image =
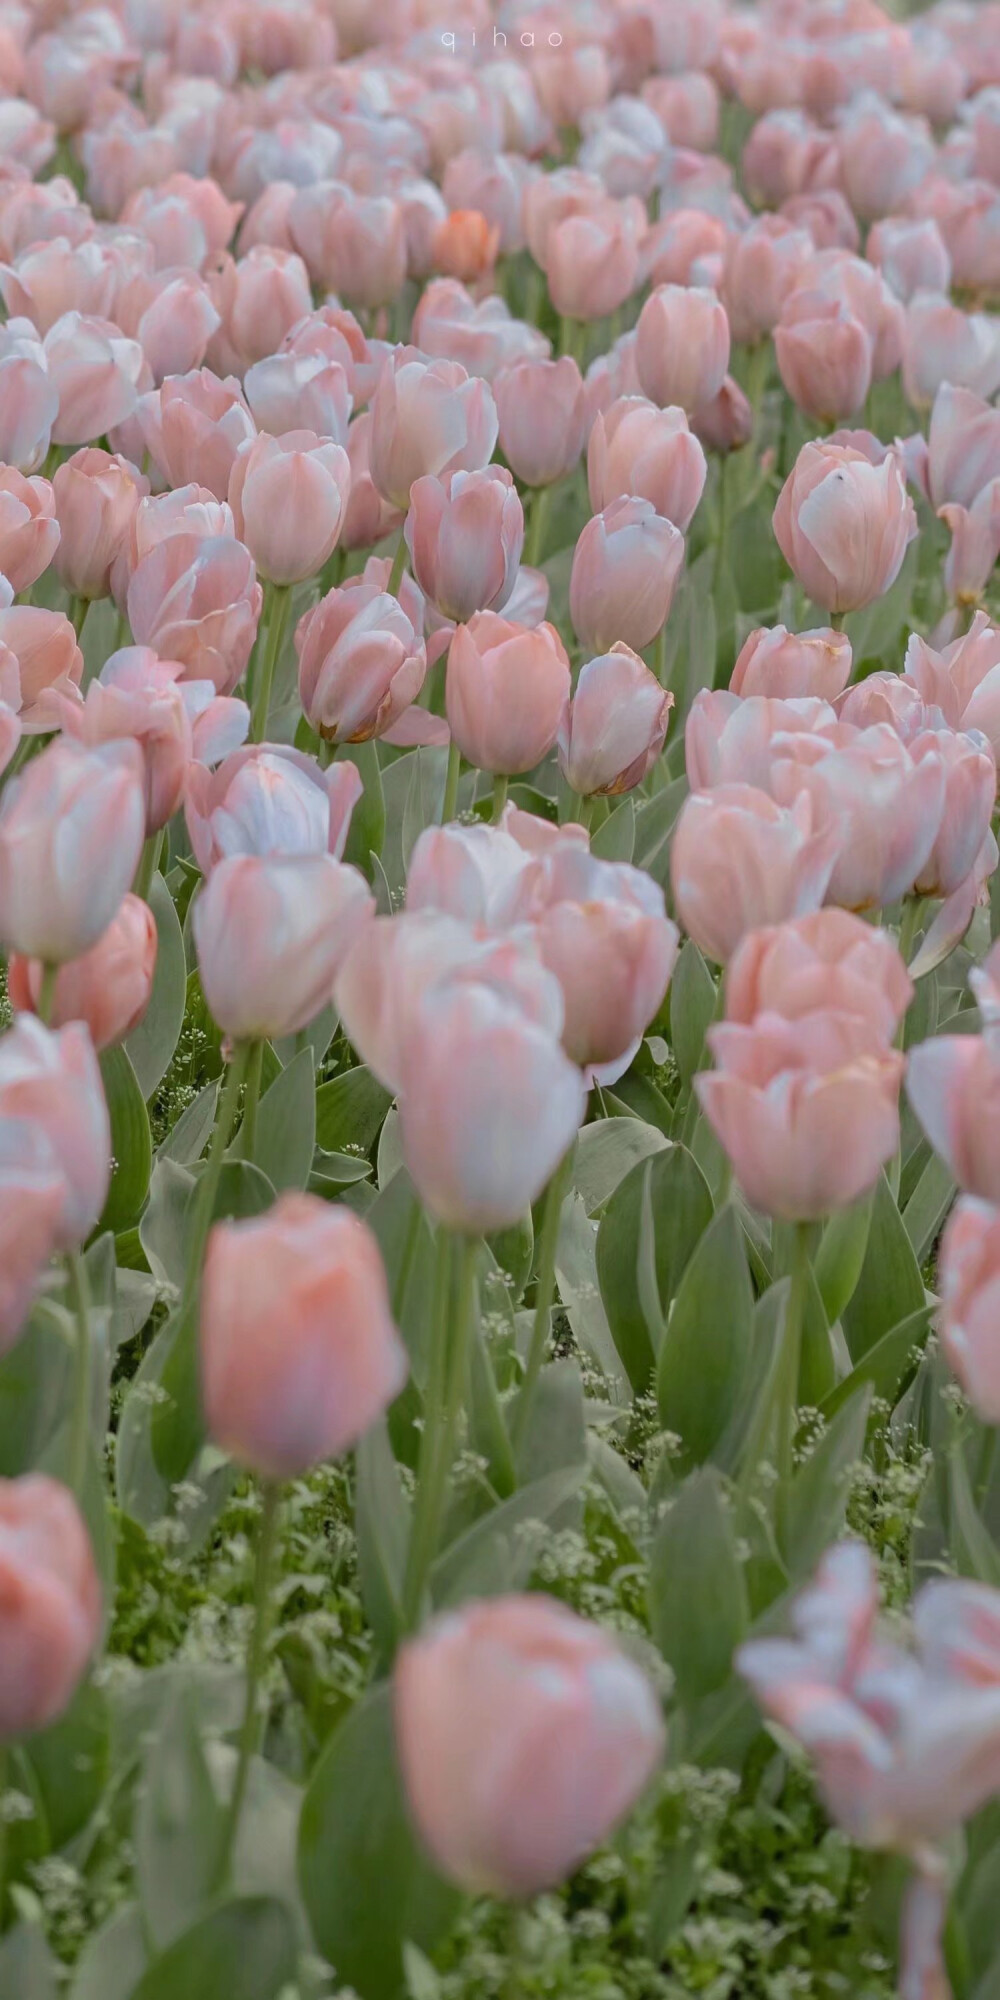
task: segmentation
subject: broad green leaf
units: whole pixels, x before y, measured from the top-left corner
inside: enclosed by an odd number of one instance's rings
[[[664,1150],[668,1142],[661,1131],[635,1117],[612,1117],[598,1120],[582,1128],[579,1136],[573,1171],[574,1183],[590,1216],[595,1216],[602,1210],[627,1173],[638,1163],[655,1153]]]
[[[390,1660],[403,1629],[402,1599],[411,1521],[411,1506],[403,1491],[385,1420],[381,1418],[370,1427],[357,1445],[355,1518],[360,1586],[366,1612],[383,1657]]]
[[[649,1606],[653,1636],[674,1672],[680,1701],[688,1704],[722,1687],[730,1677],[734,1652],[747,1633],[749,1618],[746,1590],[731,1518],[723,1496],[722,1478],[715,1468],[704,1466],[689,1476],[661,1519],[652,1543],[649,1574]]]
[[[861,1383],[871,1383],[874,1398],[893,1409],[899,1399],[912,1357],[920,1352],[925,1342],[932,1306],[926,1304],[891,1330],[867,1350],[852,1372],[826,1397],[819,1409],[826,1421],[833,1417]]]
[[[715,1015],[717,1003],[716,985],[701,952],[690,938],[682,948],[672,975],[669,993],[670,1031],[671,1046],[683,1081],[687,1085],[704,1061],[705,1035]]]
[[[832,1325],[841,1317],[854,1293],[863,1267],[871,1227],[872,1199],[865,1199],[834,1215],[824,1229],[814,1264],[815,1277],[828,1321]]]
[[[614,807],[608,817],[594,833],[591,840],[591,852],[605,860],[620,863],[632,863],[635,835],[635,807],[631,798],[626,797]]]
[[[138,1903],[130,1902],[121,1907],[89,1940],[80,1958],[70,1992],[70,2000],[129,2000],[147,1964],[148,1955],[145,1947],[142,1918]]]
[[[58,2000],[59,1988],[56,1963],[40,1926],[21,1922],[0,1940],[0,1994],[13,2000]]]
[[[949,1452],[947,1462],[947,1484],[950,1520],[950,1545],[957,1569],[961,1575],[970,1576],[994,1588],[1000,1585],[1000,1552],[977,1507],[970,1482],[967,1463],[961,1445],[955,1444]]]
[[[110,1118],[113,1167],[109,1191],[99,1228],[117,1233],[137,1221],[149,1188],[152,1154],[149,1119],[143,1094],[128,1056],[122,1047],[106,1049],[100,1056],[101,1073]]]
[[[686,776],[682,775],[674,779],[637,807],[633,864],[648,870],[661,885],[665,883],[669,874],[669,842],[680,810],[688,791]]]
[[[272,1898],[248,1897],[228,1900],[197,1922],[152,1962],[135,1987],[129,2000],[276,2000],[295,1977],[296,1941],[292,1916],[284,1904]]]
[[[867,1249],[857,1286],[842,1316],[842,1325],[853,1358],[856,1362],[877,1340],[924,1305],[925,1292],[914,1250],[883,1171],[875,1188]]]
[[[252,1158],[278,1192],[305,1187],[312,1169],[315,1144],[316,1098],[312,1048],[304,1048],[277,1076],[260,1100]]]
[[[655,1368],[654,1336],[659,1328],[651,1322],[649,1307],[657,1305],[664,1319],[689,1260],[712,1217],[712,1200],[706,1181],[690,1154],[681,1146],[672,1146],[633,1167],[616,1189],[605,1210],[597,1233],[596,1264],[599,1287],[612,1335],[633,1387],[640,1393],[648,1387]],[[650,1226],[653,1234],[653,1259],[657,1300],[644,1302],[641,1254]]]
[[[841,1531],[849,1497],[852,1470],[862,1456],[872,1393],[869,1384],[860,1384],[855,1393],[839,1410],[809,1456],[793,1477],[788,1508],[788,1533],[785,1554],[790,1578],[794,1583],[811,1575],[821,1555]]]
[[[576,1360],[567,1358],[552,1363],[541,1371],[537,1384],[537,1391],[526,1430],[517,1452],[518,1478],[525,1484],[538,1480],[562,1467],[586,1463],[587,1444],[582,1376]]]
[[[25,1747],[46,1812],[46,1817],[53,1848],[62,1848],[83,1828],[99,1804],[108,1774],[110,1750],[110,1722],[107,1697],[102,1690],[88,1682],[79,1689],[66,1713],[46,1730],[32,1737]]]
[[[903,1210],[903,1222],[917,1261],[922,1262],[930,1253],[955,1197],[955,1184],[946,1164],[933,1152]]]
[[[33,1468],[69,1406],[73,1365],[74,1328],[68,1316],[50,1301],[38,1301],[20,1340],[0,1360],[0,1477],[15,1477]]]
[[[224,1822],[206,1760],[195,1703],[188,1688],[181,1686],[148,1743],[138,1789],[134,1839],[139,1896],[151,1948],[164,1949],[189,1926],[217,1887]]]
[[[372,739],[362,743],[350,745],[349,760],[355,764],[363,779],[364,791],[353,811],[344,859],[371,876],[373,860],[381,855],[386,833],[386,810],[377,740]]]
[[[184,1021],[187,981],[184,944],[181,926],[164,876],[157,871],[153,878],[148,900],[157,928],[157,959],[150,1003],[142,1020],[127,1038],[125,1048],[144,1098],[148,1101],[161,1081],[173,1057]]]
[[[193,1165],[200,1157],[210,1137],[213,1128],[219,1096],[219,1079],[215,1078],[209,1081],[185,1109],[158,1150],[158,1159],[169,1159],[185,1167]]]
[[[139,1239],[153,1275],[163,1284],[181,1288],[186,1270],[189,1215],[188,1209],[196,1183],[194,1175],[189,1168],[162,1154],[156,1160],[151,1178],[149,1199],[139,1225]]]
[[[523,1487],[474,1523],[439,1556],[431,1571],[431,1589],[435,1607],[455,1606],[469,1597],[495,1596],[526,1586],[555,1515],[580,1492],[587,1475],[586,1462],[558,1469]]]
[[[316,1143],[327,1152],[353,1152],[355,1156],[369,1153],[393,1098],[366,1066],[358,1066],[320,1086],[316,1094]]]
[[[656,1391],[663,1426],[680,1436],[688,1459],[703,1462],[724,1437],[739,1406],[748,1376],[754,1299],[741,1228],[734,1209],[728,1204],[707,1227],[684,1270],[658,1358]]]

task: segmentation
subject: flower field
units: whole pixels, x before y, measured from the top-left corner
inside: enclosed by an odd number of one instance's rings
[[[905,18],[868,0],[470,0],[459,18],[440,0],[0,0],[0,2000],[1000,2000],[1000,125],[1000,4],[947,0]]]

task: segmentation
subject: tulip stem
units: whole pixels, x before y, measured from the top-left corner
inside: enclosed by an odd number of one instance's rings
[[[59,966],[55,963],[46,962],[43,966],[41,984],[37,1004],[37,1016],[45,1026],[50,1024],[53,1009]]]
[[[845,613],[841,611],[834,611],[830,613],[830,628],[835,631],[839,632],[844,629],[844,625]]]
[[[252,1160],[256,1141],[257,1117],[261,1089],[264,1042],[259,1039],[250,1043],[246,1069],[246,1085],[241,1132],[241,1150],[244,1158]]]
[[[720,585],[725,557],[728,532],[729,493],[727,473],[728,457],[724,454],[719,461],[717,508],[716,541],[714,557],[712,590],[714,596]]]
[[[269,614],[259,687],[254,691],[252,741],[259,743],[266,740],[273,684],[276,666],[281,647],[290,599],[290,587],[285,585],[269,585]]]
[[[493,786],[493,797],[492,820],[493,824],[497,824],[501,820],[507,801],[509,785],[509,777],[505,774],[498,774],[494,775]]]
[[[514,1412],[511,1433],[515,1454],[525,1439],[550,1333],[560,1221],[565,1197],[569,1187],[575,1148],[571,1146],[552,1175],[545,1196],[541,1230],[532,1333],[523,1381]]]
[[[441,820],[442,825],[454,819],[457,812],[461,764],[461,751],[453,737],[449,744],[448,761]]]
[[[211,1224],[225,1152],[233,1126],[252,1044],[242,1041],[236,1045],[229,1063],[221,1098],[218,1106],[209,1155],[197,1190],[184,1296],[188,1303],[193,1296],[204,1249]]]
[[[530,509],[530,518],[524,557],[525,564],[535,567],[539,565],[542,555],[545,531],[551,496],[551,486],[546,485],[536,489],[532,497]]]
[[[783,1553],[787,1553],[790,1491],[794,1468],[794,1442],[798,1424],[798,1401],[805,1299],[810,1265],[809,1253],[810,1239],[808,1224],[796,1223],[793,1230],[790,1280],[783,1331],[779,1392],[777,1454],[778,1487],[777,1494],[778,1537]]]
[[[132,893],[148,903],[153,881],[158,870],[163,836],[160,830],[148,836],[144,844],[138,867],[132,888]]]
[[[8,1744],[0,1744],[0,1931],[2,1933],[7,1887],[8,1841],[8,1823],[5,1811],[5,1797],[10,1781],[10,1750]]]
[[[92,1347],[89,1322],[89,1291],[85,1263],[79,1251],[68,1253],[65,1261],[69,1289],[76,1325],[74,1381],[70,1453],[69,1484],[82,1506],[86,1480],[91,1423],[92,1379]]]
[[[256,1550],[253,1621],[247,1659],[245,1698],[239,1741],[237,1767],[223,1830],[219,1868],[220,1887],[228,1880],[245,1799],[251,1763],[261,1741],[261,1724],[266,1721],[266,1709],[262,1712],[260,1694],[271,1623],[272,1589],[279,1543],[280,1507],[280,1487],[267,1481],[262,1488],[262,1507]]]
[[[71,598],[69,612],[78,645],[90,606],[90,600],[82,596],[76,595]]]
[[[400,530],[387,587],[388,595],[397,596],[406,566],[407,549],[403,529]]]
[[[467,1341],[476,1277],[478,1239],[459,1239],[457,1282],[452,1271],[452,1237],[441,1227],[439,1235],[433,1318],[434,1340],[418,1469],[418,1483],[410,1540],[403,1609],[406,1629],[411,1632],[419,1622],[427,1580],[439,1543],[465,1381]]]
[[[596,803],[596,795],[580,796],[576,798],[573,816],[574,821],[590,832],[592,827]]]

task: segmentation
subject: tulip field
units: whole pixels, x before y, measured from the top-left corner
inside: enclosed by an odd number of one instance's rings
[[[1000,2000],[1000,0],[759,0],[325,0],[0,0],[0,2000]]]

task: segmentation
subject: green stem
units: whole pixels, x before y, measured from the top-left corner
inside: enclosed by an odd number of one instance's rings
[[[228,1880],[245,1799],[251,1763],[261,1739],[260,1693],[271,1622],[272,1588],[279,1538],[280,1488],[269,1481],[262,1488],[262,1510],[257,1543],[254,1585],[254,1613],[247,1663],[245,1698],[239,1742],[237,1769],[224,1827],[219,1866],[219,1882],[224,1885]]]
[[[246,1069],[246,1085],[241,1132],[241,1148],[244,1158],[252,1161],[256,1139],[257,1117],[261,1087],[264,1043],[261,1039],[250,1043]]]
[[[493,782],[493,798],[492,821],[495,825],[500,821],[507,802],[509,783],[509,777],[505,774],[495,774]]]
[[[536,489],[531,499],[529,524],[524,555],[525,564],[534,567],[538,566],[542,557],[545,530],[551,497],[551,486],[547,485]]]
[[[398,592],[406,566],[407,550],[403,529],[399,534],[387,587],[388,594],[395,596]]]
[[[778,1474],[777,1513],[779,1543],[784,1551],[786,1542],[791,1481],[794,1470],[794,1442],[798,1426],[798,1393],[801,1358],[804,1309],[809,1269],[809,1225],[799,1223],[794,1226],[789,1290],[782,1340],[782,1359],[779,1388],[777,1448],[777,1470]]]
[[[252,740],[258,743],[266,740],[269,714],[276,665],[280,652],[291,595],[289,586],[269,585],[268,590],[270,600],[265,649],[259,686],[255,691],[253,706]]]
[[[582,826],[589,832],[592,827],[596,804],[596,795],[577,795],[574,805],[573,820]]]
[[[727,542],[729,498],[727,473],[728,459],[724,454],[719,461],[718,492],[717,534],[713,567],[713,594],[717,591],[720,583]]]
[[[550,1334],[551,1312],[555,1289],[555,1271],[561,1214],[571,1175],[574,1149],[571,1145],[551,1177],[545,1197],[540,1238],[533,1325],[525,1372],[513,1419],[512,1440],[516,1452],[525,1437]]]
[[[92,1379],[92,1346],[89,1321],[89,1291],[85,1264],[80,1251],[68,1253],[65,1262],[76,1327],[76,1336],[69,1483],[78,1500],[82,1502],[85,1488],[91,1423]]]
[[[584,323],[562,315],[559,326],[559,355],[567,355],[576,360],[582,371],[583,365],[581,350],[585,334]]]
[[[392,1293],[392,1316],[397,1325],[401,1322],[419,1242],[422,1215],[419,1203],[414,1197],[401,1258]]]
[[[241,1090],[252,1045],[247,1042],[237,1044],[230,1060],[217,1112],[208,1159],[198,1187],[194,1223],[185,1284],[185,1297],[189,1302],[193,1295],[210,1226],[225,1152],[234,1124]]]
[[[905,964],[909,964],[921,920],[924,899],[916,894],[905,897],[903,904],[898,939],[898,948]]]
[[[78,645],[79,644],[83,628],[90,606],[90,600],[84,597],[74,595],[70,602],[69,613]]]
[[[3,1930],[4,1912],[6,1899],[9,1832],[5,1808],[5,1797],[10,1781],[10,1751],[7,1743],[0,1743],[0,1934]]]
[[[844,621],[846,614],[843,612],[836,611],[830,613],[830,628],[838,632],[843,630],[844,626]]]
[[[766,392],[770,372],[771,352],[771,340],[766,336],[751,350],[747,374],[747,393],[754,415],[754,427],[757,431],[764,396]]]
[[[158,869],[163,839],[162,831],[158,831],[148,836],[144,844],[139,864],[132,887],[132,893],[148,903],[153,881]]]
[[[427,1580],[439,1543],[465,1380],[467,1338],[475,1285],[478,1239],[459,1238],[457,1283],[452,1282],[452,1240],[442,1228],[439,1239],[437,1279],[435,1289],[434,1346],[418,1468],[418,1481],[404,1591],[404,1616],[407,1630],[414,1630],[419,1621]]]
[[[36,1011],[39,1019],[46,1025],[50,1024],[54,1003],[56,983],[59,969],[56,963],[44,963]]]
[[[453,737],[449,744],[447,772],[442,809],[441,824],[445,824],[454,819],[457,811],[461,764],[461,752]]]

